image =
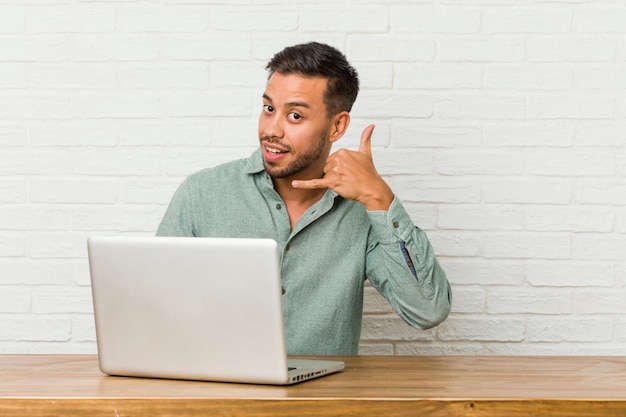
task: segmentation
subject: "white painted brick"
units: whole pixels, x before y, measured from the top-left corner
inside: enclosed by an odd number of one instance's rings
[[[26,181],[20,180],[8,180],[0,179],[0,203],[24,203],[27,198],[27,185]]]
[[[126,89],[203,89],[208,87],[209,83],[209,73],[208,68],[205,64],[195,65],[186,64],[164,65],[157,65],[153,64],[149,65],[142,64],[142,65],[125,66],[118,70],[117,77],[120,87]]]
[[[24,89],[27,85],[27,70],[25,65],[21,64],[4,64],[0,66],[0,89]],[[0,21],[0,28],[2,24]]]
[[[615,47],[610,41],[603,37],[575,36],[529,36],[526,41],[526,50],[528,59],[532,62],[601,62],[613,60],[615,53]]]
[[[72,230],[78,231],[99,232],[105,231],[126,232],[154,232],[160,222],[162,214],[159,210],[149,207],[103,206],[93,207],[80,207],[72,210]]]
[[[70,45],[70,37],[66,35],[47,36],[29,35],[0,35],[0,62],[14,61],[45,62],[64,62],[69,60],[71,52]]]
[[[441,340],[448,341],[497,341],[501,342],[510,341],[523,341],[525,333],[525,325],[523,320],[516,318],[471,318],[449,317],[445,322],[438,326],[437,334]]]
[[[569,259],[572,254],[572,247],[569,235],[565,234],[551,233],[526,233],[524,234],[502,233],[497,234],[482,236],[482,253],[487,258],[499,258],[522,259],[528,258],[537,259]]]
[[[565,262],[533,262],[526,263],[525,270],[525,275],[528,282],[534,286],[567,287],[611,287],[615,282],[613,266],[607,263],[589,262],[573,262],[569,261]]]
[[[0,146],[12,147],[13,146],[23,146],[27,144],[28,137],[26,128],[22,127],[14,126],[0,126]]]
[[[626,208],[624,207],[620,207],[615,209],[615,232],[622,233],[626,233]]]
[[[0,121],[4,119],[25,119],[29,120],[42,119],[68,119],[70,115],[70,101],[67,97],[57,96],[48,96],[28,94],[18,95],[4,95],[0,96]]]
[[[515,122],[508,124],[485,124],[483,133],[486,146],[494,147],[570,147],[573,143],[574,129],[571,125],[557,122],[537,122],[527,121],[522,123]]]
[[[96,342],[95,323],[94,318],[92,314],[77,314],[72,316],[72,341],[85,342]]]
[[[421,204],[417,203],[403,202],[403,206],[417,227],[419,227],[424,230],[432,230],[436,228],[436,221],[437,215],[435,205],[431,204]]]
[[[485,293],[483,289],[479,289],[472,287],[459,286],[454,288],[453,293],[452,313],[485,313]]]
[[[104,93],[100,94],[89,94],[77,96],[72,99],[72,116],[79,119],[91,119],[114,118],[124,119],[129,118],[157,118],[160,113],[160,100],[158,96],[154,94],[140,93]]]
[[[40,285],[67,285],[70,281],[70,266],[64,261],[33,260],[21,258],[9,259],[0,259],[0,275],[2,278],[2,284],[13,285],[28,285],[34,287]]]
[[[67,318],[60,318],[52,316],[36,316],[21,315],[17,316],[0,316],[0,340],[5,341],[24,341],[28,342],[41,341],[48,341],[62,342],[70,340],[71,326],[71,320]]]
[[[104,32],[110,32],[115,30],[116,22],[116,10],[112,5],[98,4],[84,4],[80,5],[47,7],[32,7],[26,9],[25,24],[25,31],[33,33],[41,33]]]
[[[572,87],[572,70],[567,67],[554,65],[536,64],[497,64],[495,65],[487,65],[484,70],[484,83],[485,87],[490,89],[539,90],[567,89]]]
[[[584,234],[575,234],[572,238],[573,256],[578,259],[585,260],[600,260],[623,261],[626,250],[626,236],[617,234],[586,233]]]
[[[581,180],[577,188],[577,199],[580,203],[597,204],[605,204],[626,205],[626,184],[621,180],[618,179],[614,180]]]
[[[31,145],[40,146],[87,146],[91,145],[104,146],[115,146],[118,142],[119,130],[118,123],[103,120],[95,121],[83,121],[74,120],[70,121],[41,123],[29,127],[29,137]]]
[[[490,8],[484,11],[482,15],[482,28],[485,33],[563,33],[571,31],[572,12],[572,8],[538,6],[530,7],[512,7]]]
[[[31,201],[37,203],[80,203],[84,204],[95,203],[114,203],[118,198],[118,186],[117,182],[107,179],[40,179],[31,181],[29,188],[29,193]]]
[[[126,146],[161,146],[165,145],[186,146],[208,146],[211,142],[211,132],[208,121],[148,121],[139,120],[125,123],[119,129],[120,143]]]
[[[473,150],[466,150],[460,151],[446,150],[444,151],[439,151],[435,153],[435,161],[436,173],[444,175],[458,175],[462,176],[475,175],[523,175],[525,168],[525,160],[516,153],[508,151],[488,150],[483,151]]]
[[[453,203],[477,203],[480,199],[480,184],[476,181],[461,179],[438,179],[434,180],[418,179],[414,176],[399,176],[393,178],[392,187],[402,197],[403,201]]]
[[[535,175],[562,176],[583,176],[587,177],[604,176],[610,176],[615,171],[614,156],[614,152],[598,150],[551,150],[549,151],[538,151],[528,153],[526,162],[528,173]]]
[[[526,117],[525,101],[524,97],[511,96],[477,95],[467,95],[451,94],[443,98],[436,99],[434,105],[434,113],[437,118],[450,119],[491,119],[518,120]]]
[[[9,175],[55,175],[71,173],[71,159],[69,154],[59,149],[53,149],[31,150],[28,148],[17,148],[14,150],[3,150],[0,154],[0,174]]]
[[[23,234],[18,235],[14,234],[10,234],[4,231],[0,236],[0,257],[16,257],[23,256],[25,252],[25,239]]]
[[[398,147],[450,148],[465,147],[477,147],[482,145],[482,131],[480,127],[474,126],[423,125],[416,121],[412,120],[410,121],[398,121],[394,123],[393,134],[393,146]]]
[[[530,207],[525,210],[525,223],[528,230],[537,231],[561,231],[584,232],[612,232],[614,224],[614,213],[613,209],[609,207],[580,206],[578,207]]]
[[[359,355],[371,355],[386,356],[390,356],[394,354],[393,345],[392,343],[373,343],[363,342],[359,344]]]
[[[511,36],[512,37],[504,36],[495,37],[487,36],[468,36],[464,37],[454,36],[446,36],[437,40],[436,49],[436,58],[441,61],[484,62],[518,62],[523,60],[525,56],[525,46],[524,41],[521,37]]]
[[[87,258],[83,258],[76,260],[66,260],[65,262],[70,265],[71,271],[69,275],[71,283],[79,286],[86,287],[91,285],[91,279],[90,275],[89,262]],[[151,233],[149,234],[144,234],[147,236],[152,236],[155,234]]]
[[[401,356],[427,356],[450,355],[454,356],[465,355],[479,355],[483,353],[484,349],[480,344],[473,342],[468,343],[448,342],[443,343],[437,342],[416,342],[412,343],[408,342],[394,344],[396,347],[395,354]]]
[[[479,8],[455,7],[412,6],[396,6],[391,9],[391,29],[395,32],[436,33],[475,33],[479,31],[481,26],[481,14]]]
[[[537,180],[504,180],[487,180],[482,184],[483,196],[485,202],[494,203],[526,203],[549,204],[568,204],[572,198],[572,182],[564,180],[541,179]]]
[[[363,91],[353,107],[352,113],[355,117],[364,118],[407,117],[405,118],[429,118],[433,113],[433,99],[429,96],[418,93],[406,92],[395,92]]]
[[[541,316],[539,317],[532,317],[527,319],[527,340],[534,342],[597,342],[610,341],[612,337],[613,329],[612,323],[604,318],[586,318],[574,316],[567,317],[551,316]]]
[[[161,50],[161,42],[159,37],[143,34],[127,34],[112,33],[108,34],[97,34],[85,35],[73,38],[73,55],[75,60],[79,62],[110,61],[143,61],[156,60],[160,56]]]
[[[383,33],[388,31],[389,27],[389,15],[387,7],[377,7],[365,6],[356,8],[349,6],[341,6],[334,2],[333,4],[326,7],[303,7],[299,8],[298,28],[305,32],[322,32],[335,31],[338,27],[343,31],[349,32],[368,33]]]
[[[391,88],[394,82],[394,66],[387,63],[358,63],[358,72],[361,90],[362,89]]]
[[[118,10],[118,22],[120,30],[127,32],[157,32],[161,33],[174,32],[198,32],[207,30],[209,25],[209,8],[205,7],[184,5],[185,6],[156,5],[152,4],[126,4]]]
[[[260,33],[252,39],[252,48],[251,55],[254,59],[262,61],[264,65],[279,51],[288,46],[315,41],[330,45],[345,53],[346,38],[346,34],[333,31],[326,33],[317,33],[313,36],[309,33],[292,32],[287,36],[278,36],[272,35],[272,32]],[[350,53],[348,54],[350,61],[355,61],[355,56]],[[361,61],[372,61],[370,57]]]
[[[366,341],[377,340],[432,340],[434,336],[434,330],[419,330],[411,327],[398,316],[394,314],[392,315],[369,315],[364,317],[362,326],[361,339]]]
[[[622,319],[617,321],[615,333],[616,339],[619,342],[626,342],[626,319]]]
[[[166,94],[162,99],[164,111],[166,115],[176,117],[195,117],[218,116],[237,116],[248,115],[252,112],[250,94],[246,91],[242,90],[224,89],[210,91],[196,90],[189,92],[174,92]]]
[[[512,262],[493,260],[483,260],[476,258],[470,258],[468,259],[442,259],[441,263],[446,273],[449,280],[453,286],[460,285],[501,286],[519,286],[523,284],[524,280],[524,265],[520,262]]]
[[[371,314],[392,313],[392,309],[389,303],[375,288],[370,285],[366,285],[364,289],[364,309],[363,307],[364,314]]]
[[[212,88],[217,88],[226,87],[230,88],[251,87],[259,89],[259,96],[264,89],[267,73],[264,69],[265,63],[242,61],[244,62],[222,61],[211,63],[209,67],[210,75],[210,84]]]
[[[0,230],[69,230],[69,209],[65,208],[45,206],[22,206],[6,205],[0,207]]]
[[[224,8],[213,8],[209,16],[210,28],[215,30],[240,32],[241,31],[275,31],[284,32],[293,31],[298,28],[299,14],[296,10],[273,9],[238,8],[240,9]]]
[[[579,290],[575,292],[572,299],[574,307],[573,312],[577,314],[585,315],[606,314],[613,315],[617,314],[626,315],[626,290],[618,290],[614,288],[605,288],[601,290]]]
[[[91,288],[63,287],[64,288],[55,287],[38,287],[33,291],[32,312],[38,314],[63,313],[93,313],[91,293]]]
[[[558,315],[569,314],[572,310],[572,295],[569,289],[552,289],[535,288],[531,289],[519,288],[514,291],[509,289],[501,290],[489,290],[486,302],[488,314],[541,314]]]
[[[610,89],[612,90],[617,88],[622,89],[626,88],[626,66],[622,65],[618,66],[612,63],[610,64],[586,66],[574,71],[574,87],[582,89]]]
[[[251,55],[251,43],[249,39],[243,36],[235,34],[223,35],[182,35],[172,35],[165,38],[164,49],[165,57],[172,60],[223,60],[227,59],[238,60],[249,58]]]
[[[212,118],[211,121],[210,137],[208,138],[212,147],[250,147],[258,144],[258,120],[252,120],[237,121],[233,119],[223,118]],[[343,144],[343,137],[339,143]],[[256,110],[254,106],[252,112]]]
[[[626,10],[618,3],[611,7],[593,7],[585,6],[577,8],[574,17],[574,28],[583,33],[626,33],[626,28],[624,24],[626,21]]]
[[[29,82],[32,87],[40,89],[105,89],[111,89],[115,87],[117,81],[116,72],[113,67],[94,64],[42,64],[31,66],[29,72]]]
[[[28,255],[34,258],[58,259],[69,258],[85,258],[87,254],[87,236],[83,234],[63,232],[48,232],[46,233],[35,233],[28,235],[26,244]]]
[[[463,230],[482,230],[486,231],[509,230],[523,230],[524,226],[524,213],[523,208],[519,207],[501,206],[487,206],[445,205],[438,208],[438,225],[440,229]]]
[[[31,309],[31,290],[21,286],[17,287],[2,285],[0,288],[0,303],[3,313],[29,313]],[[4,275],[3,277],[3,285],[4,283]]]
[[[84,148],[75,152],[73,165],[75,174],[96,175],[100,175],[105,176],[113,174],[120,176],[132,175],[133,176],[146,176],[157,175],[161,173],[161,163],[159,160],[160,154],[159,150],[122,147],[117,148]]]
[[[394,65],[394,84],[396,88],[401,89],[477,89],[482,87],[483,83],[483,72],[481,64],[412,64],[398,63]]]
[[[429,232],[429,238],[436,251],[437,256],[463,257],[477,257],[480,253],[480,238],[474,233],[464,233],[454,231],[456,232]]]
[[[374,162],[378,171],[381,175],[416,174],[429,174],[433,172],[433,160],[431,151],[421,150],[415,150],[383,148],[373,151]]]
[[[575,131],[576,145],[581,146],[595,147],[598,146],[608,146],[619,147],[626,144],[626,135],[623,133],[626,132],[626,124],[611,122],[593,122],[590,124],[585,124],[577,126]]]
[[[222,148],[217,155],[211,149],[206,147],[197,149],[174,150],[166,152],[163,159],[164,172],[169,176],[186,176],[196,171],[230,161],[237,159],[249,157],[253,151],[257,149],[257,144],[249,147]]]
[[[24,19],[25,13],[24,9],[14,6],[0,6],[0,33],[8,33],[19,32],[23,31],[24,27]]]
[[[547,95],[543,94],[528,97],[528,117],[532,119],[608,119],[613,117],[615,98],[609,94],[605,95],[589,94],[555,94]]]
[[[406,61],[431,61],[435,53],[435,44],[431,39],[425,38],[419,38],[404,36],[394,36],[391,43],[389,36],[377,35],[353,35],[348,38],[346,54],[351,61],[367,61],[372,60],[374,56],[376,60],[381,61],[401,62]]]
[[[621,288],[622,288],[626,287],[626,264],[621,264],[619,263],[615,265],[615,273],[616,287]]]

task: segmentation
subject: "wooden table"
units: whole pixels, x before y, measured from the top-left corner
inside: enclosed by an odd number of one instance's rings
[[[113,377],[100,374],[96,355],[0,355],[0,416],[105,416],[110,417],[135,416],[227,416],[235,415],[272,416],[452,416],[626,416],[626,357],[374,357],[358,356],[337,358],[346,361],[346,369],[340,373],[288,387]]]

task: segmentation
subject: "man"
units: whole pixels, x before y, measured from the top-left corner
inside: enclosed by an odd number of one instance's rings
[[[425,234],[413,224],[401,203],[375,169],[372,159],[370,140],[374,126],[370,125],[363,131],[358,152],[342,149],[329,156],[333,144],[343,136],[350,122],[350,110],[360,88],[357,74],[340,52],[328,45],[310,43],[286,48],[271,59],[266,67],[269,72],[258,129],[260,147],[251,157],[201,171],[188,177],[176,192],[158,229],[157,235],[184,236],[273,238],[278,242],[281,252],[281,267],[287,348],[289,354],[345,355],[357,353],[361,329],[364,280],[368,279],[406,322],[417,328],[424,329],[437,325],[448,316],[451,305],[451,289]]]

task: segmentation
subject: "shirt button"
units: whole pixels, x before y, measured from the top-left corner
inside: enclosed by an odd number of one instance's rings
[[[400,227],[399,226],[399,223],[395,221],[393,223],[393,227],[396,228]]]
[[[284,290],[286,289],[282,288],[282,294],[284,295],[286,291]]]
[[[290,250],[290,246],[288,243],[285,247],[285,251],[289,251]]]
[[[279,210],[282,208],[281,204],[276,204],[276,209]]]

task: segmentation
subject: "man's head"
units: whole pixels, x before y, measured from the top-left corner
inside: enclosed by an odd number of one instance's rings
[[[330,117],[343,111],[350,112],[359,90],[359,81],[357,72],[349,63],[344,55],[336,49],[328,45],[314,42],[288,47],[275,54],[266,67],[270,78],[276,73],[285,75],[296,74],[306,77],[319,77],[327,80],[327,87],[324,93],[324,101],[327,111],[327,116]]]

